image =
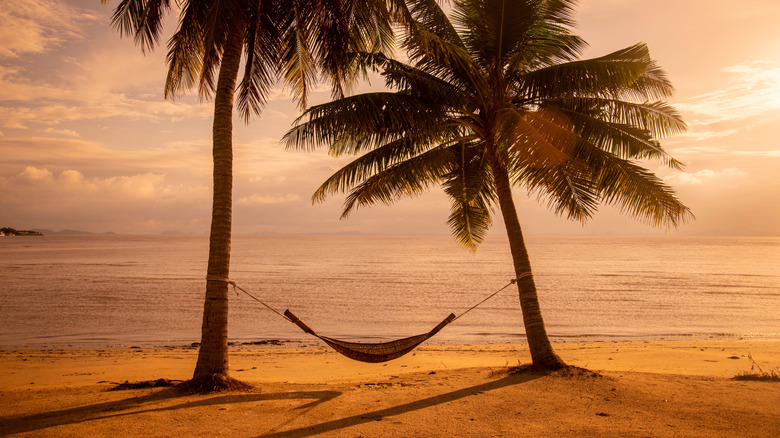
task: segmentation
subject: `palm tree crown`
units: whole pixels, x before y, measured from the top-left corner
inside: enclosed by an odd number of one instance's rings
[[[168,60],[169,69],[165,90],[165,97],[172,97],[197,85],[202,98],[211,98],[216,91],[216,75],[220,67],[224,50],[231,33],[241,33],[244,60],[243,78],[238,87],[238,107],[245,120],[261,112],[270,89],[280,80],[290,89],[301,107],[305,107],[308,92],[323,76],[332,82],[334,96],[340,96],[362,70],[350,53],[387,50],[393,43],[392,20],[404,16],[400,13],[405,7],[401,0],[377,0],[354,2],[343,0],[221,0],[121,0],[115,9],[111,24],[122,36],[131,36],[144,51],[151,50],[159,43],[165,19],[175,6],[179,13],[179,26],[168,42]],[[110,0],[100,0],[104,5]]]
[[[403,45],[410,59],[406,63],[380,56],[371,57],[392,91],[363,94],[312,107],[301,116],[285,138],[288,148],[312,148],[325,143],[332,155],[363,154],[327,179],[313,195],[316,202],[335,192],[348,191],[343,216],[358,207],[391,202],[441,184],[452,203],[448,223],[460,243],[474,250],[484,238],[496,206],[500,209],[505,223],[518,277],[531,272],[512,197],[511,186],[524,188],[559,214],[584,222],[594,214],[600,203],[613,204],[625,212],[655,225],[675,226],[690,217],[690,212],[675,196],[672,189],[637,161],[656,158],[677,169],[683,166],[664,151],[658,138],[686,130],[678,114],[662,100],[672,95],[673,86],[650,57],[646,45],[638,44],[595,59],[577,59],[586,43],[572,32],[574,0],[456,0],[450,20],[433,0],[409,1],[412,18],[405,30]],[[529,318],[538,320],[545,343],[546,336],[540,314],[526,315],[526,307],[538,306],[533,278],[518,282],[530,344]],[[536,357],[531,344],[533,362],[557,367],[563,363],[549,351]]]

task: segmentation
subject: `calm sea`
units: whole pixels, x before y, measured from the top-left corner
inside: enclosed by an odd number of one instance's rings
[[[547,329],[553,338],[649,339],[687,337],[743,337],[780,338],[780,238],[663,237],[535,237],[528,241]],[[187,344],[199,340],[208,241],[206,237],[114,236],[0,237],[0,348],[90,347]],[[506,284],[513,276],[507,243],[498,238],[486,242],[475,255],[459,248],[450,237],[388,236],[256,236],[234,238],[231,277],[237,284],[278,310],[290,309],[322,335],[355,340],[386,340],[425,332],[451,312],[459,314]],[[524,341],[517,291],[512,286],[443,330],[429,342],[460,343]],[[231,294],[230,336],[232,341],[247,342],[273,339],[314,342],[297,328],[245,295]]]

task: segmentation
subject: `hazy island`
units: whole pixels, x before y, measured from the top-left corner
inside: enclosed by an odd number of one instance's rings
[[[0,230],[0,236],[43,236],[43,233],[37,231],[29,230],[18,230],[8,227],[2,227]]]

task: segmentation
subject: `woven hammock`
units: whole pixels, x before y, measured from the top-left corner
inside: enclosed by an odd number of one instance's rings
[[[347,342],[319,335],[302,321],[288,309],[283,314],[259,299],[239,286],[235,282],[225,278],[213,276],[206,276],[207,281],[222,281],[231,285],[235,290],[239,290],[281,317],[295,324],[305,332],[320,339],[341,354],[354,360],[371,363],[385,362],[403,356],[428,339],[436,334],[450,323],[476,308],[522,278],[532,276],[529,271],[520,275],[507,284],[457,316],[451,314],[429,332],[418,335],[387,342],[373,343],[367,343]]]
[[[411,351],[420,344],[436,334],[449,323],[456,319],[456,316],[452,313],[429,332],[422,334],[392,341],[376,343],[367,343],[347,342],[319,335],[295,315],[289,309],[284,312],[284,316],[294,323],[305,332],[322,340],[335,350],[345,356],[351,359],[364,362],[373,363],[383,362],[395,359],[404,355]]]

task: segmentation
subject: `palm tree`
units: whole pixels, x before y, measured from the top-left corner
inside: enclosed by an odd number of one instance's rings
[[[451,201],[450,229],[461,244],[474,251],[484,238],[496,205],[501,213],[510,246],[528,344],[534,365],[549,370],[566,365],[552,348],[544,324],[528,254],[512,194],[512,186],[526,189],[558,214],[584,222],[594,214],[600,202],[615,205],[624,212],[655,225],[675,226],[692,215],[659,178],[638,164],[637,160],[658,159],[675,169],[683,166],[664,151],[658,138],[685,130],[685,125],[675,111],[661,100],[674,92],[669,80],[651,59],[647,47],[641,43],[592,60],[577,59],[586,43],[572,32],[574,0],[455,0],[451,21],[433,0],[409,1],[413,19],[405,29],[403,44],[409,54],[408,64],[376,55],[374,61],[392,91],[368,93],[344,98],[308,109],[284,137],[288,148],[313,148],[326,143],[332,155],[363,154],[328,178],[313,195],[315,203],[336,192],[348,192],[342,218],[358,207],[390,202],[419,193],[435,185],[441,185]]]
[[[179,0],[179,28],[168,42],[168,72],[164,95],[169,99],[197,84],[201,97],[214,99],[213,138],[213,201],[205,300],[199,354],[192,381],[194,386],[204,390],[215,389],[228,382],[228,294],[232,209],[232,129],[234,96],[238,91],[238,108],[245,121],[261,112],[270,88],[280,80],[291,89],[300,107],[305,107],[308,91],[321,75],[330,79],[335,97],[343,96],[344,89],[362,70],[360,59],[349,54],[359,52],[371,53],[391,47],[393,35],[390,20],[404,8],[401,0],[378,0],[354,2],[347,0]],[[122,0],[115,10],[111,24],[124,36],[132,36],[144,51],[153,49],[159,40],[165,17],[172,7],[170,0]],[[242,81],[238,83],[242,54],[245,61]]]

